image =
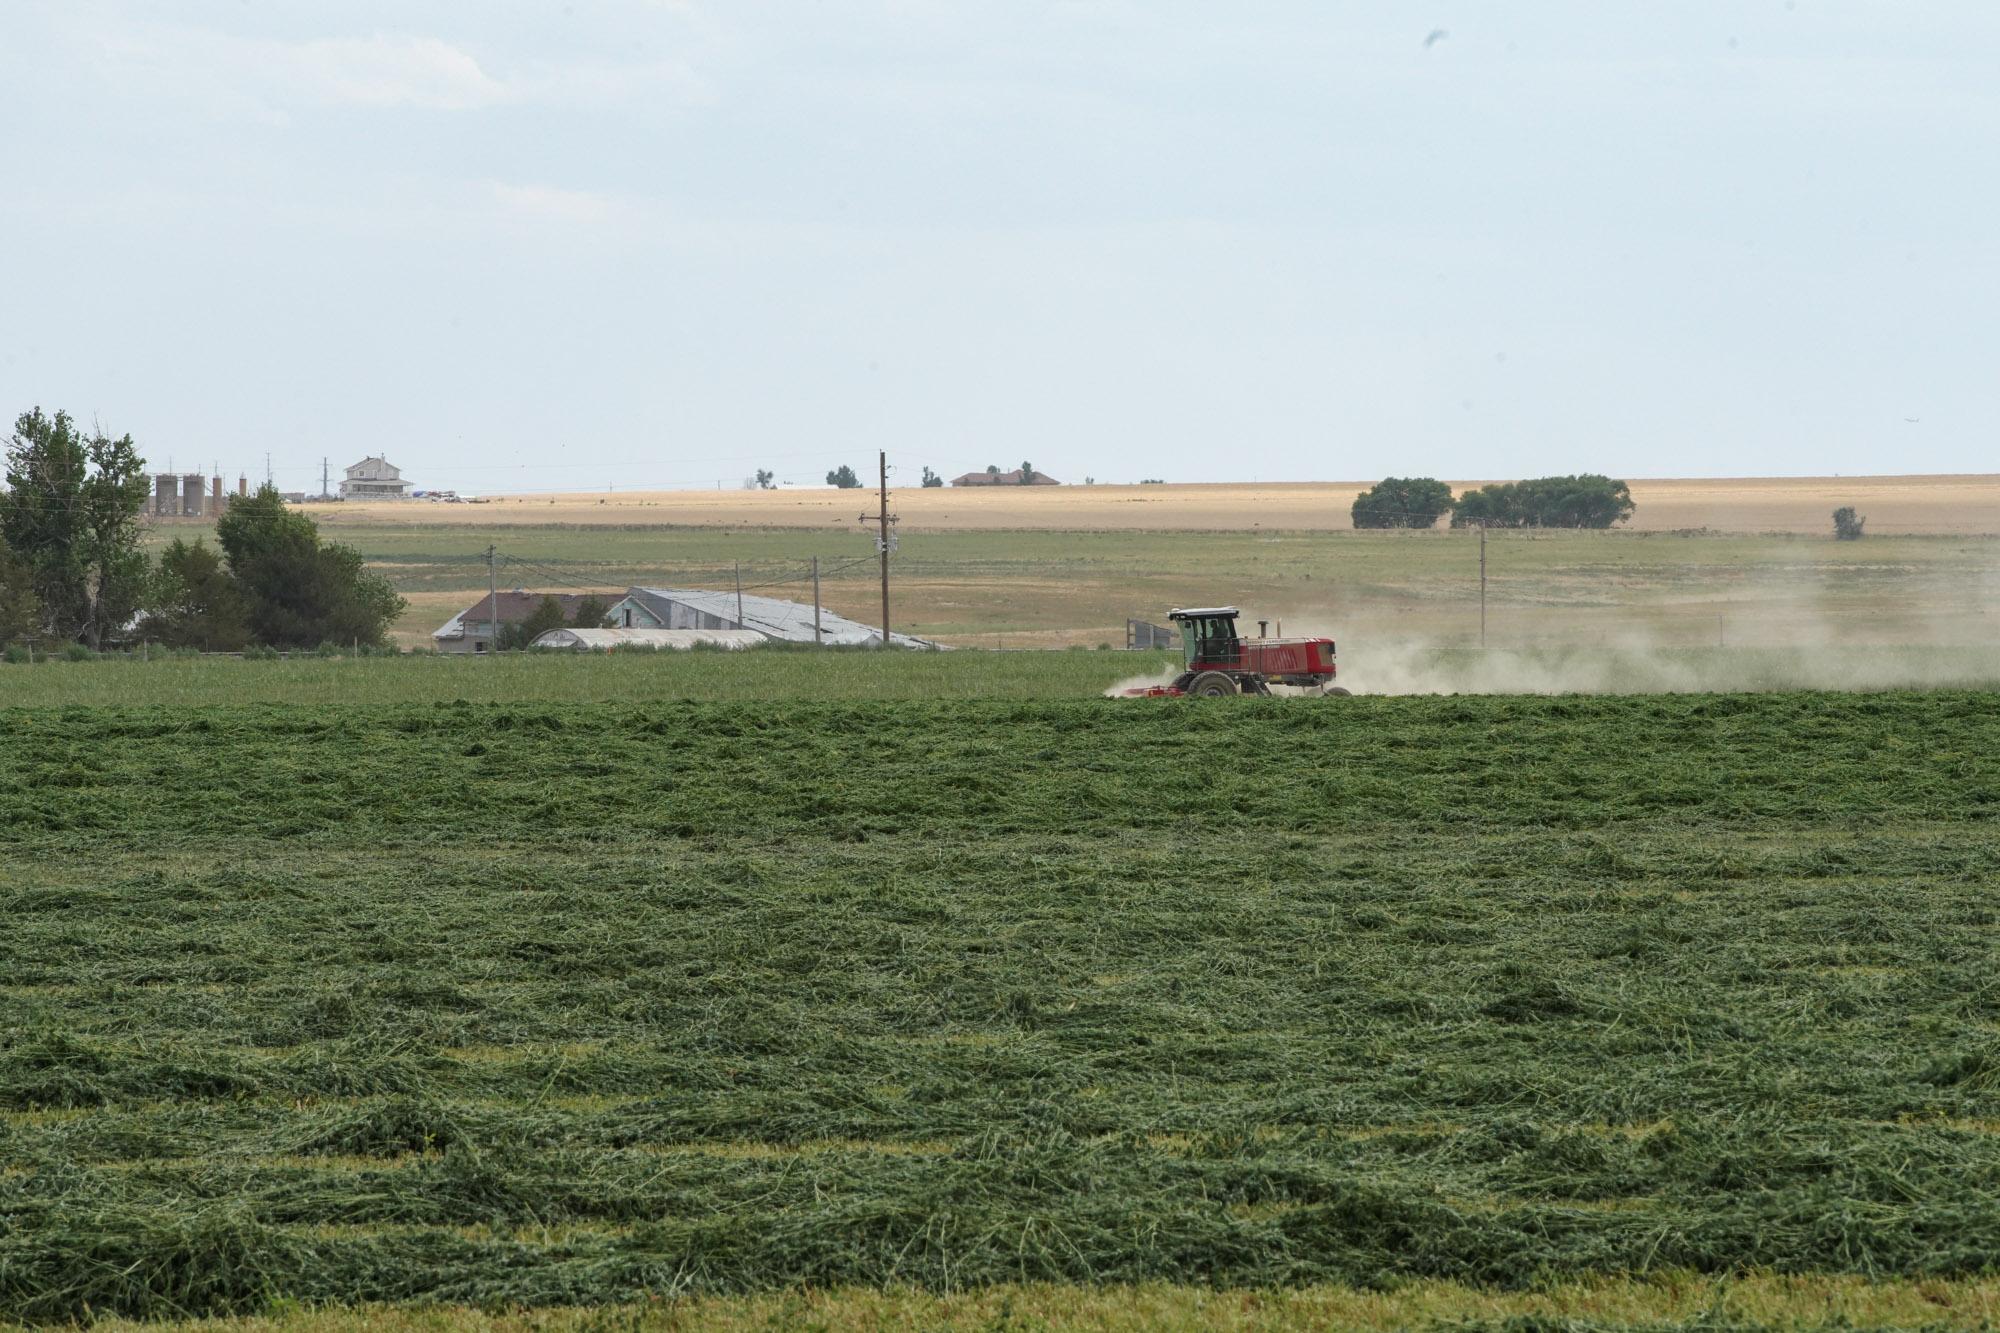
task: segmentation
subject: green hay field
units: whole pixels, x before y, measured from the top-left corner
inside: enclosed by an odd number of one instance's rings
[[[1167,680],[1181,668],[1178,653],[1074,650],[900,652],[765,645],[752,650],[598,654],[536,653],[330,657],[307,655],[281,660],[128,655],[97,660],[0,664],[0,706],[163,706],[204,708],[227,704],[604,703],[631,705],[699,701],[1087,699],[1120,685]],[[1629,694],[2000,687],[2000,647],[1827,645],[1807,648],[1670,648],[1420,649],[1348,639],[1340,650],[1341,682],[1364,694]]]
[[[1212,707],[1089,700],[257,704],[0,710],[0,1321],[245,1314],[370,1303],[449,1305],[426,1326],[479,1326],[478,1309],[606,1307],[555,1325],[734,1326],[1125,1326],[1272,1311],[1264,1327],[1586,1317],[1616,1326],[1972,1322],[1989,1314],[2000,1236],[1999,711],[1989,693],[1927,694],[1239,700]]]

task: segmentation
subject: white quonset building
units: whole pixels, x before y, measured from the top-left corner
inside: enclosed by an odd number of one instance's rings
[[[608,619],[617,628],[684,630],[752,630],[770,639],[810,644],[816,642],[813,605],[750,594],[739,595],[728,590],[634,588],[611,607]],[[879,644],[881,629],[846,618],[822,607],[819,615],[820,643],[843,645]],[[891,644],[902,647],[933,648],[935,643],[892,631]]]
[[[685,630],[574,627],[551,630],[539,636],[531,646],[537,648],[554,648],[591,651],[609,651],[623,649],[685,650],[700,646],[733,650],[753,647],[766,641],[765,636],[748,630]]]

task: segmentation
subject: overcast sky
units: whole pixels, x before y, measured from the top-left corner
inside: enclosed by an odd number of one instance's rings
[[[262,473],[266,450],[285,488],[317,487],[319,464],[382,451],[418,484],[482,491],[731,484],[760,464],[803,483],[887,447],[901,480],[1029,459],[1064,480],[1496,477],[1596,469],[1629,476],[1993,470],[2000,403],[2000,5],[1818,0],[1620,5],[1594,0],[1311,2],[794,3],[3,0],[0,25],[0,408],[61,407],[135,436],[153,460]]]

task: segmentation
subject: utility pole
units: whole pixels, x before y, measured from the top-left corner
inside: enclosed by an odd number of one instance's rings
[[[1478,524],[1479,536],[1480,608],[1480,646],[1484,649],[1487,645],[1487,552],[1486,548],[1487,526],[1482,522]]]
[[[861,521],[879,523],[878,546],[880,554],[882,609],[882,645],[886,648],[890,643],[889,556],[894,547],[893,525],[898,519],[888,511],[888,493],[886,475],[886,451],[880,451],[880,510],[876,515],[862,514]]]
[[[323,455],[322,464],[322,489],[321,496],[322,500],[330,498],[330,472],[328,459]]]
[[[271,454],[267,450],[266,457],[266,486],[269,487],[273,486],[273,477],[271,463]]]
[[[486,553],[489,563],[489,596],[488,649],[489,654],[497,653],[498,649],[497,561],[497,548],[490,544]]]
[[[823,646],[823,637],[821,623],[821,602],[819,558],[815,555],[812,559],[812,575],[814,606],[814,626],[816,646]]]
[[[739,629],[743,628],[743,610],[740,559],[735,562],[735,585],[737,618],[737,625]]]
[[[890,644],[889,558],[891,542],[890,518],[888,514],[888,496],[886,480],[886,451],[878,451],[880,486],[880,514],[879,521],[881,540],[882,643],[885,650]]]

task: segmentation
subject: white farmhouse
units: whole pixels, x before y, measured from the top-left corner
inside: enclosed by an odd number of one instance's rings
[[[399,469],[380,456],[369,456],[345,469],[345,477],[339,487],[340,498],[344,500],[405,499],[409,483],[401,478]]]

